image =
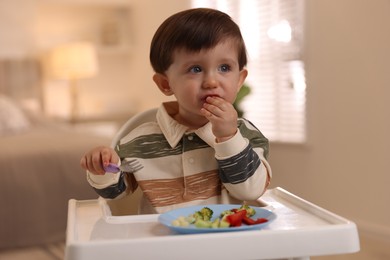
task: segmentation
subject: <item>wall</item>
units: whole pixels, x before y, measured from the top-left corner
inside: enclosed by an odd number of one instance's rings
[[[133,25],[136,28],[134,36],[134,50],[132,56],[133,69],[129,74],[132,79],[132,83],[134,87],[131,94],[135,97],[139,110],[144,110],[153,107],[158,106],[162,101],[171,99],[164,96],[157,88],[152,80],[153,71],[149,62],[149,49],[152,38],[159,25],[169,16],[177,12],[185,9],[189,7],[189,1],[176,0],[164,1],[142,0],[132,0],[131,4],[134,16]]]
[[[390,210],[389,206],[390,192],[388,186],[390,182],[390,173],[388,165],[390,158],[390,140],[387,135],[390,131],[390,20],[390,1],[384,0],[369,1],[365,0],[344,0],[335,2],[323,0],[307,1],[306,57],[308,88],[308,123],[309,143],[304,146],[289,146],[278,144],[271,144],[271,163],[274,173],[273,185],[283,187],[313,202],[341,215],[356,221],[363,232],[370,232],[383,237],[390,238]]]

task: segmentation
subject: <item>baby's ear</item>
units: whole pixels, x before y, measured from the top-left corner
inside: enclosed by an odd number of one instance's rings
[[[170,87],[168,79],[166,75],[159,73],[155,73],[153,77],[153,80],[163,94],[167,96],[171,96],[173,93]]]
[[[248,70],[244,68],[239,72],[239,86],[237,92],[239,91],[242,85],[243,85],[248,74]]]

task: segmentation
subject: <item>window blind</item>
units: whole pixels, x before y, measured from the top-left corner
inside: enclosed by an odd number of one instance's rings
[[[251,89],[251,93],[245,98],[241,104],[245,117],[257,126],[270,141],[283,142],[302,143],[306,141],[306,88],[304,64],[302,60],[304,0],[284,1],[286,0],[192,0],[192,7],[208,7],[217,9],[229,14],[240,27],[245,41],[248,53],[248,75],[246,83]]]

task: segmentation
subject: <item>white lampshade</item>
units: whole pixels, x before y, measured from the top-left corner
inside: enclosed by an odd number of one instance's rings
[[[47,68],[49,73],[49,77],[59,79],[78,79],[91,77],[97,74],[98,69],[98,65],[96,51],[94,47],[91,43],[85,42],[77,42],[61,46],[59,46],[51,51],[48,57]]]

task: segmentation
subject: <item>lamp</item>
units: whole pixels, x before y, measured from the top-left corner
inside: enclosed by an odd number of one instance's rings
[[[75,122],[78,115],[78,100],[77,81],[80,79],[94,77],[98,71],[98,67],[96,51],[93,45],[87,42],[76,42],[57,47],[51,51],[48,57],[48,72],[50,77],[56,79],[64,79],[69,81],[70,88],[71,108],[71,122]]]

